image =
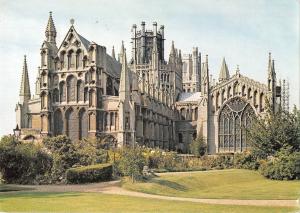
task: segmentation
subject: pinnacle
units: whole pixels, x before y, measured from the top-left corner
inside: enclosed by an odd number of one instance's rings
[[[26,57],[26,55],[24,55],[23,69],[22,74],[21,84],[20,91],[20,95],[23,96],[29,96],[29,97],[31,96],[30,89],[29,79],[28,72]]]
[[[53,42],[55,43],[56,34],[56,30],[52,16],[52,12],[49,12],[49,17],[45,32],[46,40],[49,42]]]
[[[225,59],[225,57],[223,57],[221,69],[219,75],[219,81],[221,81],[229,79],[230,75],[229,77],[229,72]]]
[[[46,33],[47,31],[52,32],[56,32],[56,30],[52,16],[52,12],[50,10],[49,15],[49,17],[46,29]]]
[[[114,45],[112,48],[112,56],[115,60],[115,54]]]

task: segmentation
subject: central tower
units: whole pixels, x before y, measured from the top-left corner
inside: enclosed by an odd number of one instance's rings
[[[137,30],[137,27],[135,23],[132,27],[132,36],[131,40],[132,46],[132,60],[137,64],[146,64],[152,61],[152,53],[154,45],[157,49],[158,53],[158,58],[161,62],[164,61],[164,27],[165,26],[161,25],[158,31],[157,27],[157,23],[153,21],[153,30],[145,30],[145,21],[141,22],[141,26],[140,30]]]

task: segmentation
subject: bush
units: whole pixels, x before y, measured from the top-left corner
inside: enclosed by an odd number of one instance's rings
[[[66,178],[68,183],[89,183],[94,182],[107,181],[112,179],[112,165],[110,164],[96,164],[94,165],[86,166],[68,169],[66,173]]]
[[[195,140],[194,139],[190,145],[190,149],[191,153],[195,155],[196,156],[202,156],[206,154],[207,152],[207,145],[203,137],[201,136],[197,137]]]
[[[158,149],[154,149],[146,148],[143,150],[143,154],[146,160],[146,164],[147,164],[149,168],[166,169],[170,169],[176,167],[177,164],[180,160],[176,152],[166,152],[162,150]]]
[[[10,136],[6,136],[1,139],[0,144],[0,170],[2,177],[6,183],[20,183],[24,184],[35,183],[36,178],[44,175],[50,170],[52,161],[51,156],[44,151],[41,146],[31,143],[24,143],[17,141],[14,137]]]
[[[244,152],[242,153],[236,153],[234,156],[234,167],[240,169],[247,169],[256,170],[258,169],[260,165],[256,157],[250,152]]]
[[[222,169],[233,168],[233,156],[231,155],[217,155],[215,156],[204,156],[201,158],[202,164],[202,166],[206,168],[207,169]]]
[[[66,170],[70,168],[72,168],[73,165],[78,164],[79,160],[79,155],[77,152],[75,145],[68,137],[64,135],[59,135],[61,136],[44,138],[43,143],[46,147],[51,153],[53,158],[53,165],[51,171],[51,182],[64,182],[65,180]]]
[[[128,148],[127,147],[120,150],[118,151],[120,151],[118,160],[116,160],[115,165],[116,171],[119,175],[126,176],[130,176],[133,182],[137,179],[142,177],[142,172],[143,168],[146,164],[146,160],[144,154],[143,156],[143,151],[140,147]]]
[[[300,179],[300,152],[294,152],[290,154],[288,154],[284,152],[280,152],[277,156],[261,163],[261,165],[259,169],[260,173],[264,176],[271,179],[282,180],[287,180]]]
[[[75,148],[78,155],[78,164],[85,166],[90,165],[103,163],[107,163],[108,159],[108,151],[104,149],[103,141],[100,139],[88,138],[90,139],[84,139],[75,143]]]

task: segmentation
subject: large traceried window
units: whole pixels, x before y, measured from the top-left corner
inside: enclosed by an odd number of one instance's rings
[[[234,98],[226,104],[221,111],[219,117],[219,139],[218,148],[219,152],[237,152],[246,150],[248,146],[247,142],[247,138],[246,129],[251,127],[251,122],[255,115],[253,108],[246,102],[239,98]]]

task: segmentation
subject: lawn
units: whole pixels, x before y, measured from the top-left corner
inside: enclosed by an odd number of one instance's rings
[[[220,213],[225,212],[238,213],[242,212],[245,213],[274,213],[295,212],[296,208],[268,207],[242,206],[218,205],[212,205],[187,202],[173,201],[167,201],[155,199],[138,198],[126,196],[114,195],[109,195],[98,193],[46,193],[36,192],[32,193],[26,192],[13,192],[9,193],[0,193],[0,211],[9,212],[86,212],[143,212],[190,212],[213,213],[217,212]]]
[[[140,182],[132,184],[129,180],[123,180],[122,186],[127,189],[146,193],[181,197],[202,198],[238,199],[290,199],[297,200],[300,196],[300,181],[276,181],[267,179],[262,176],[256,171],[232,169],[233,170],[218,170],[199,172],[168,174],[162,174],[158,177],[152,178],[145,182]]]

